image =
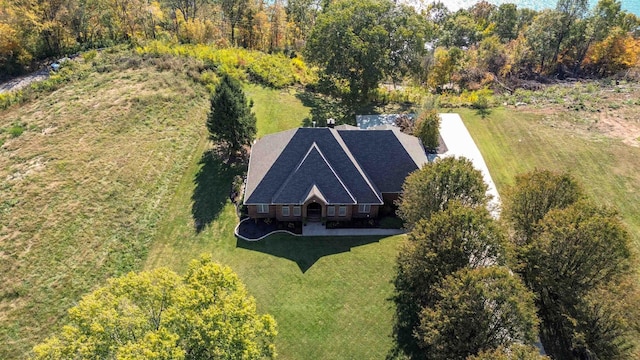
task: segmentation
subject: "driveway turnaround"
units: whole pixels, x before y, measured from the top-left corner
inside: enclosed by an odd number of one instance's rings
[[[464,157],[472,161],[474,167],[482,173],[485,182],[488,186],[487,194],[491,195],[492,198],[488,205],[489,210],[494,218],[498,218],[500,214],[500,198],[496,186],[492,179],[488,168],[478,148],[459,115],[451,113],[440,113],[441,121],[440,134],[447,148],[447,152],[439,156],[442,157],[452,156],[459,157]]]

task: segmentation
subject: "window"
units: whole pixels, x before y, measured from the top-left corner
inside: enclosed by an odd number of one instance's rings
[[[289,206],[283,206],[282,209],[282,216],[286,217],[290,216],[290,210]]]
[[[368,204],[363,204],[359,205],[359,213],[370,213],[370,205]]]
[[[346,206],[340,206],[339,209],[339,216],[343,217],[346,216]]]
[[[335,216],[335,206],[328,206],[327,209],[327,215],[328,217],[332,217]]]
[[[293,215],[296,216],[301,216],[301,206],[294,206],[293,209]]]
[[[269,211],[269,205],[267,204],[258,204],[257,207],[257,212],[260,213],[268,213]]]

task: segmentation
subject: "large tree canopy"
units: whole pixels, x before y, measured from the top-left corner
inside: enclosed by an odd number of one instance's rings
[[[569,359],[576,355],[591,358],[623,359],[628,358],[633,342],[628,340],[638,336],[639,321],[638,300],[635,280],[629,281],[633,264],[630,238],[621,220],[614,211],[582,201],[562,209],[557,208],[550,211],[537,224],[537,230],[528,243],[516,247],[517,261],[515,269],[521,273],[527,284],[537,295],[536,301],[541,319],[541,340],[548,353],[558,358]],[[616,286],[624,281],[627,285],[629,296],[619,296],[624,292]]]
[[[538,321],[533,303],[533,294],[506,268],[492,266],[485,268],[463,269],[447,277],[436,289],[439,299],[433,306],[424,308],[420,314],[420,325],[415,334],[428,360],[463,360],[482,351],[508,346],[513,343],[533,345],[536,338]]]
[[[426,165],[421,169],[409,175],[405,181],[399,204],[398,215],[404,220],[406,229],[411,229],[421,219],[428,219],[434,212],[445,210],[451,201],[457,201],[466,206],[484,206],[488,199],[486,193],[488,187],[484,182],[481,172],[475,169],[470,161],[465,158],[459,158],[447,157]]]
[[[409,234],[407,243],[401,248],[397,261],[397,274],[394,282],[395,286],[396,320],[394,334],[399,345],[405,353],[415,353],[417,349],[413,334],[419,323],[418,314],[426,306],[432,306],[438,298],[435,288],[446,276],[464,268],[474,268],[497,264],[503,264],[506,242],[504,235],[484,207],[469,208],[454,204],[444,211],[435,213],[430,219],[420,221]]]
[[[515,184],[506,191],[506,195],[503,200],[503,209],[502,216],[510,222],[516,233],[518,244],[524,244],[534,234],[537,224],[551,209],[564,208],[574,203],[584,196],[581,188],[574,178],[566,173],[556,173],[546,170],[536,170],[531,172],[516,176]]]
[[[231,150],[236,151],[240,149],[245,145],[250,145],[256,134],[256,119],[255,114],[251,111],[252,103],[248,103],[244,93],[239,82],[227,75],[224,75],[215,90],[215,92],[211,99],[211,110],[207,119],[207,126],[211,140],[225,142]]]
[[[413,9],[405,6],[397,5],[388,0],[360,0],[356,1],[340,0],[330,4],[318,18],[308,40],[305,50],[307,60],[321,66],[327,74],[337,80],[348,83],[351,97],[356,100],[366,99],[371,92],[377,88],[379,82],[387,75],[392,75],[394,71],[414,68],[420,63],[420,56],[424,51],[426,28]]]
[[[513,344],[509,346],[501,346],[495,349],[483,351],[476,355],[468,357],[467,360],[549,360],[549,358],[543,355],[540,355],[540,350],[534,346],[528,346],[520,344]]]
[[[133,273],[109,281],[107,285],[86,296],[74,307],[69,310],[69,323],[55,336],[34,348],[35,359],[76,359],[80,358],[121,359],[254,359],[274,358],[275,354],[274,338],[276,333],[274,320],[270,315],[257,315],[255,300],[248,295],[244,286],[230,268],[213,263],[209,256],[192,261],[185,276],[181,277],[168,269],[162,268],[137,274]]]

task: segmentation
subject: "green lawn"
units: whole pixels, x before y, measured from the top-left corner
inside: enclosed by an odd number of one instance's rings
[[[258,85],[247,85],[245,88],[246,95],[255,102],[254,109],[258,120],[257,129],[258,129],[257,138],[261,137],[265,135],[302,126],[303,120],[310,114],[310,109],[304,106],[296,96],[295,90],[291,89],[275,90],[268,89]]]
[[[640,160],[640,148],[627,145],[621,141],[593,132],[587,132],[563,125],[562,113],[550,123],[543,115],[534,114],[519,110],[499,108],[494,110],[486,119],[482,119],[472,111],[463,109],[455,110],[460,113],[471,134],[481,151],[499,191],[512,183],[516,174],[539,168],[571,172],[584,186],[588,194],[598,203],[616,206],[628,225],[636,242],[640,245]]]
[[[279,332],[276,342],[280,359],[383,359],[391,347],[392,305],[387,299],[391,295],[394,260],[401,237],[381,238],[299,238],[291,236],[273,236],[260,242],[253,243],[237,240],[232,234],[237,221],[234,209],[227,199],[232,178],[244,169],[227,166],[214,158],[196,156],[192,160],[170,204],[165,218],[160,221],[156,238],[151,248],[145,268],[167,266],[180,272],[185,270],[189,261],[203,253],[211,253],[216,260],[231,267],[246,284],[250,293],[256,297],[259,310],[273,315],[278,322]],[[247,95],[255,101],[254,110],[258,116],[258,136],[299,126],[310,111],[295,96],[294,92],[267,89],[259,86],[251,85],[245,88]],[[206,142],[201,144],[200,155],[207,150]],[[195,217],[204,228],[197,232]]]
[[[226,164],[211,154],[204,123],[209,106],[206,90],[182,75],[145,66],[140,68],[92,74],[49,94],[39,94],[34,100],[0,113],[0,270],[0,358],[18,358],[64,323],[66,311],[84,294],[122,272],[166,266],[182,273],[190,260],[208,252],[221,263],[233,267],[255,297],[260,311],[274,315],[279,324],[278,349],[281,359],[359,359],[384,358],[392,346],[391,333],[393,310],[391,296],[394,260],[402,238],[302,238],[280,235],[256,243],[238,242],[232,234],[238,220],[228,197],[233,177],[246,171],[243,166]],[[513,110],[497,109],[485,120],[468,110],[459,111],[482,152],[500,191],[513,180],[515,174],[538,167],[572,171],[596,201],[617,206],[638,240],[640,220],[640,149],[596,134],[554,125],[540,116]],[[254,109],[258,118],[258,136],[299,126],[310,113],[293,90],[273,90],[250,84],[244,88],[255,103]],[[12,135],[18,126],[23,133]]]

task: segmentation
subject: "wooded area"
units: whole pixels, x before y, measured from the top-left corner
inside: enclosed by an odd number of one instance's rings
[[[536,11],[507,4],[495,6],[483,0],[470,8],[451,12],[441,3],[432,4],[419,11],[412,7],[387,0],[360,0],[356,1],[330,0],[158,0],[0,0],[0,72],[6,75],[15,75],[34,68],[43,61],[84,50],[124,43],[139,45],[152,38],[172,43],[208,44],[217,48],[234,47],[281,53],[291,56],[304,52],[306,62],[319,65],[334,83],[348,88],[348,93],[358,99],[367,98],[380,81],[408,82],[437,91],[454,87],[473,90],[491,85],[496,80],[537,79],[541,76],[566,77],[599,77],[612,75],[637,65],[640,54],[640,21],[637,16],[622,10],[619,0],[600,0],[592,10],[587,0],[559,0],[556,9]]]

